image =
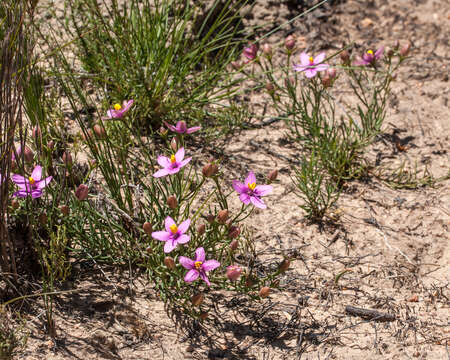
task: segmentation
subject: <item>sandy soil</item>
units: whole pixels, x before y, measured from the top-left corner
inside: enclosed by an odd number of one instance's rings
[[[351,182],[337,204],[335,223],[322,226],[307,223],[299,206],[302,202],[292,193],[291,162],[296,160],[296,152],[283,142],[286,129],[284,124],[276,123],[267,127],[244,131],[225,142],[224,152],[228,157],[224,166],[232,178],[243,177],[250,168],[263,175],[275,168],[281,171],[273,195],[266,198],[269,208],[254,215],[248,224],[254,231],[258,252],[268,261],[289,254],[297,259],[282,280],[283,291],[276,291],[267,300],[251,305],[243,298],[230,298],[229,305],[219,322],[212,314],[204,323],[179,323],[175,314],[167,315],[163,304],[139,275],[125,272],[121,278],[110,269],[93,265],[74,280],[75,294],[58,297],[55,313],[57,337],[51,341],[43,327],[43,312],[28,316],[30,335],[25,352],[18,358],[29,359],[360,359],[445,359],[449,357],[450,329],[450,294],[448,286],[450,279],[450,180],[439,182],[435,186],[396,190],[373,177],[364,182]],[[450,123],[448,118],[450,5],[446,0],[355,1],[347,0],[324,7],[269,38],[275,44],[291,32],[303,38],[306,49],[332,51],[353,40],[360,50],[380,44],[391,45],[396,40],[413,42],[413,56],[397,78],[383,135],[371,149],[371,157],[381,153],[381,165],[397,166],[402,163],[428,170],[437,178],[449,172]],[[247,26],[274,20],[279,24],[301,12],[300,2],[256,0],[254,10],[247,15]],[[370,321],[347,314],[345,308],[349,305],[395,315],[392,321]],[[256,112],[262,109],[261,93],[250,94]],[[336,284],[333,278],[344,270],[348,270]],[[395,144],[400,140],[407,150],[399,151]]]

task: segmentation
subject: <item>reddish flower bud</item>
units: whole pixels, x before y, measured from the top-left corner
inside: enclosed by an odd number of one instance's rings
[[[175,269],[175,263],[173,258],[169,256],[168,256],[164,258],[164,264],[167,268],[171,270]]]
[[[337,73],[336,68],[330,68],[328,69],[327,69],[326,73],[328,74],[331,79],[337,78],[336,77]]]
[[[164,137],[168,134],[168,130],[165,127],[161,126],[159,130],[160,135]]]
[[[205,320],[208,316],[208,312],[202,312],[199,314],[199,318],[202,320]]]
[[[341,52],[340,55],[341,60],[344,64],[348,64],[350,61],[350,55],[348,51],[346,50],[345,50]]]
[[[289,269],[290,265],[290,261],[289,259],[285,259],[280,263],[279,268],[280,273],[283,273]]]
[[[77,188],[75,192],[75,196],[78,200],[82,201],[88,198],[89,189],[88,186],[84,184],[80,184]]]
[[[23,152],[24,156],[24,160],[29,163],[31,163],[33,161],[34,155],[33,151],[27,146],[25,146],[25,148]]]
[[[246,279],[245,284],[246,287],[252,287],[255,283],[255,282],[252,276],[248,276]]]
[[[207,214],[207,219],[208,223],[212,224],[214,222],[215,218],[215,216],[211,214],[209,214],[208,216]]]
[[[69,151],[65,151],[63,154],[62,159],[64,163],[68,166],[72,165],[73,162],[72,157]]]
[[[32,133],[32,135],[35,140],[35,141],[39,141],[39,140],[41,137],[41,131],[39,126],[37,125],[33,128]]]
[[[272,55],[272,48],[270,44],[265,43],[262,47],[262,50],[265,55],[269,57]]]
[[[275,88],[272,82],[267,82],[265,86],[266,90],[270,93],[274,92]]]
[[[401,56],[407,56],[409,54],[411,46],[411,43],[409,42],[403,46],[400,50],[399,52]]]
[[[98,138],[102,139],[106,137],[106,131],[104,127],[98,124],[95,124],[93,128],[94,133],[95,133]]]
[[[59,208],[61,212],[64,216],[68,216],[70,212],[70,208],[66,205],[61,205]]]
[[[176,209],[178,205],[176,197],[173,195],[171,195],[167,200],[167,204],[170,209]]]
[[[285,46],[288,50],[292,50],[295,47],[296,41],[295,37],[292,35],[290,35],[286,37],[285,42]]]
[[[265,286],[261,288],[259,292],[259,296],[262,298],[267,298],[265,297],[269,296],[270,292],[270,288],[266,286]]]
[[[153,229],[152,228],[152,224],[148,222],[146,222],[143,224],[143,228],[144,232],[148,235],[151,235]]]
[[[211,177],[217,174],[218,172],[218,167],[216,164],[212,163],[208,163],[203,167],[202,172],[205,177]]]
[[[394,50],[390,48],[389,47],[386,51],[387,56],[390,58],[394,55]]]
[[[233,265],[227,267],[226,275],[230,281],[236,281],[240,276],[242,272],[242,270],[239,266]]]
[[[170,143],[171,150],[172,149],[175,153],[178,149],[178,142],[177,138],[173,137]]]
[[[238,248],[239,242],[238,244],[238,240],[233,240],[232,242],[231,240],[230,246],[229,244],[231,250],[234,251]]]
[[[275,169],[273,170],[268,174],[267,179],[270,181],[268,182],[272,182],[276,180],[278,175],[278,170]]]
[[[257,55],[258,47],[256,44],[251,44],[251,45],[245,48],[244,47],[243,54],[248,60],[253,60],[255,59]]]
[[[396,50],[398,50],[400,46],[400,44],[399,40],[396,40],[394,43],[393,49],[394,48]]]
[[[225,209],[219,211],[217,217],[219,223],[224,224],[228,218],[229,214],[229,211]]]
[[[201,293],[199,293],[192,296],[191,301],[194,306],[198,306],[202,303],[204,299],[204,295]]]
[[[15,199],[14,198],[11,202],[11,205],[13,209],[18,209],[20,205],[19,201]]]
[[[55,143],[54,142],[53,140],[50,140],[47,144],[48,149],[53,150],[54,148]]]
[[[47,223],[48,219],[47,215],[45,214],[47,213],[43,213],[39,215],[38,220],[41,225],[45,225]]]
[[[242,64],[238,61],[232,61],[231,63],[232,67],[236,70],[240,70],[242,66]]]
[[[87,133],[82,133],[82,136],[81,134],[83,141],[85,141],[86,142],[93,139],[93,130],[91,129],[89,129],[85,132]]]
[[[229,230],[228,231],[228,235],[231,239],[235,239],[236,238],[240,235],[240,231],[239,227],[235,226],[230,226]]]
[[[199,235],[203,235],[205,233],[206,229],[206,225],[205,224],[201,224],[197,227],[197,231]]]

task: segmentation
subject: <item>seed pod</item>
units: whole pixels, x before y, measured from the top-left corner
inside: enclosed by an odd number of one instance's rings
[[[95,133],[98,138],[102,139],[106,137],[106,131],[104,127],[98,124],[95,124],[93,128],[94,133]]]
[[[233,240],[230,244],[230,246],[229,244],[231,250],[234,251],[237,249],[239,244],[237,240]]]
[[[66,205],[61,205],[59,208],[61,212],[64,216],[68,216],[70,211],[70,208]]]
[[[217,217],[219,223],[224,224],[228,218],[229,214],[228,210],[224,209],[219,211]]]
[[[63,154],[62,159],[64,163],[68,166],[72,165],[73,162],[72,157],[69,151],[65,151]]]
[[[218,167],[216,164],[212,163],[209,163],[205,165],[202,170],[202,174],[206,177],[211,177],[217,174],[218,172]]]
[[[290,35],[286,37],[285,42],[285,46],[288,50],[292,50],[295,47],[296,41],[295,37],[292,35]]]
[[[164,264],[167,268],[171,270],[175,269],[175,263],[173,258],[169,256],[168,256],[164,258]]]
[[[198,306],[202,303],[204,299],[204,295],[201,293],[199,293],[192,296],[191,301],[194,306]]]
[[[206,229],[206,225],[205,224],[201,224],[197,227],[197,231],[199,235],[203,235],[204,234]]]
[[[262,298],[267,298],[265,297],[269,296],[270,292],[270,288],[266,286],[265,286],[261,288],[259,292],[259,296]]]
[[[173,195],[171,195],[167,200],[167,204],[170,209],[176,209],[178,205],[176,197]]]
[[[89,189],[88,186],[84,184],[80,184],[77,188],[75,192],[75,195],[78,200],[82,201],[88,198]]]
[[[152,224],[148,222],[145,222],[143,225],[143,229],[144,231],[147,235],[151,235],[152,231]]]
[[[273,170],[268,174],[267,179],[271,182],[275,181],[277,178],[278,174],[278,170],[275,169]]]
[[[285,259],[280,263],[279,268],[280,273],[283,273],[289,269],[290,265],[290,261],[289,259]]]

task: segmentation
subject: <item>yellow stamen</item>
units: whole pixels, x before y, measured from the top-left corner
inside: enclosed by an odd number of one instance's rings
[[[30,175],[29,180],[30,184],[33,185],[35,184],[35,181]]]
[[[174,234],[176,234],[178,230],[177,225],[174,224],[170,226],[170,231]]]
[[[372,55],[374,54],[372,50],[368,50],[367,53],[367,54]]]
[[[116,111],[121,109],[122,107],[119,103],[115,103],[117,104],[114,104],[114,108]]]
[[[176,162],[176,160],[175,155],[172,154],[170,158],[170,160],[172,164]]]
[[[314,62],[314,58],[311,56],[309,59],[310,64],[313,64]]]
[[[250,190],[254,190],[256,187],[256,183],[250,183],[249,182],[248,187]]]
[[[200,270],[202,263],[201,261],[196,261],[194,264],[196,269]]]

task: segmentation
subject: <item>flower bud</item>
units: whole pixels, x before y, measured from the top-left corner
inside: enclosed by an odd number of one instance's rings
[[[18,209],[20,205],[19,201],[15,199],[14,198],[11,202],[11,205],[13,209]]]
[[[251,44],[251,45],[245,48],[244,47],[243,54],[248,60],[253,60],[255,59],[257,55],[258,47],[256,44]]]
[[[290,261],[289,259],[285,259],[280,263],[279,268],[279,272],[282,273],[283,273],[289,269],[290,265]]]
[[[217,174],[218,172],[218,167],[216,164],[212,163],[208,163],[203,167],[202,172],[205,177],[211,177]]]
[[[169,208],[173,210],[174,209],[176,209],[178,205],[176,197],[173,195],[171,195],[167,200],[167,204]]]
[[[276,180],[278,175],[278,170],[275,169],[273,170],[267,175],[267,180],[268,178],[269,182],[272,182]]]
[[[252,287],[255,283],[254,278],[252,276],[248,276],[246,279],[245,284],[246,287]]]
[[[208,314],[208,312],[204,312],[206,311],[202,312],[199,314],[199,318],[202,320],[205,320],[207,318]]]
[[[61,205],[59,208],[61,212],[64,216],[68,216],[70,212],[70,208],[66,205]]]
[[[231,265],[227,267],[226,275],[230,281],[236,281],[240,276],[242,272],[242,270],[239,266],[233,265]]]
[[[228,218],[229,214],[229,211],[225,209],[219,211],[217,217],[219,223],[224,224]]]
[[[68,166],[72,165],[73,162],[72,157],[69,151],[65,151],[63,154],[62,159],[64,163],[65,163],[67,167]]]
[[[194,306],[198,306],[202,303],[204,299],[204,295],[201,293],[199,293],[192,296],[191,301]]]
[[[233,239],[237,238],[240,234],[240,231],[239,227],[235,226],[230,226],[229,231],[228,229],[228,234],[229,238]]]
[[[78,200],[82,201],[86,199],[87,199],[89,190],[88,186],[84,184],[80,184],[77,188],[75,192],[75,196]]]
[[[337,72],[335,68],[330,68],[326,70],[326,72],[329,76],[332,79],[336,78]]]
[[[240,62],[238,61],[232,61],[231,63],[232,67],[236,70],[240,70],[242,66]]]
[[[169,256],[168,256],[164,258],[164,264],[167,268],[171,270],[175,269],[175,263],[173,258]]]
[[[394,43],[393,49],[394,48],[396,50],[398,50],[400,45],[399,40],[396,40]]]
[[[83,141],[87,142],[93,138],[93,133],[92,129],[89,129],[85,132],[87,133],[82,133],[82,136],[81,134]]]
[[[270,93],[274,92],[275,88],[272,82],[267,82],[265,86],[266,90]]]
[[[151,247],[152,246],[147,246],[145,250],[147,253],[151,254],[153,251]]]
[[[341,60],[344,64],[348,64],[350,60],[350,55],[348,51],[346,50],[345,50],[341,52],[340,55]]]
[[[175,137],[171,139],[170,146],[171,148],[175,153],[178,149],[178,141],[176,137]]]
[[[295,37],[292,35],[290,35],[286,37],[285,42],[285,46],[288,50],[292,50],[295,47],[296,41]]]
[[[24,160],[29,163],[31,163],[33,161],[34,155],[33,151],[27,146],[26,145],[23,153],[24,155]]]
[[[266,43],[262,46],[262,50],[265,55],[269,57],[272,55],[272,48],[270,44]]]
[[[231,240],[230,246],[229,244],[231,250],[234,251],[238,248],[239,242],[238,244],[238,240],[233,240],[232,242]]]
[[[390,58],[394,55],[394,50],[392,48],[388,48],[386,51],[387,56]]]
[[[48,219],[47,215],[45,214],[47,213],[43,213],[39,215],[38,220],[41,225],[45,225],[47,223]]]
[[[41,137],[41,131],[39,126],[37,125],[33,128],[32,133],[32,135],[35,140],[35,141],[39,141],[39,140]]]
[[[197,231],[199,235],[203,235],[204,234],[206,229],[206,225],[205,224],[201,224],[197,227]]]
[[[55,142],[52,140],[50,140],[47,144],[47,146],[49,150],[53,150],[54,148]]]
[[[286,87],[292,86],[296,86],[295,85],[296,82],[295,77],[291,76],[287,78],[286,77],[284,82]]]
[[[161,126],[159,130],[160,135],[163,137],[164,137],[168,134],[168,130],[165,127]]]
[[[95,124],[93,128],[94,133],[95,133],[98,138],[102,139],[106,137],[106,131],[104,127],[99,124]]]
[[[214,222],[215,218],[215,216],[211,214],[209,214],[208,216],[207,214],[207,219],[208,223],[212,224]]]
[[[262,298],[267,298],[265,297],[269,296],[270,292],[270,288],[266,286],[265,286],[261,288],[259,292],[259,296]]]
[[[147,235],[151,235],[153,228],[152,230],[152,226],[151,223],[147,222],[146,221],[143,225],[143,229],[144,231]]]
[[[409,42],[403,46],[400,50],[399,52],[401,56],[407,56],[409,54],[411,46],[411,43]]]

